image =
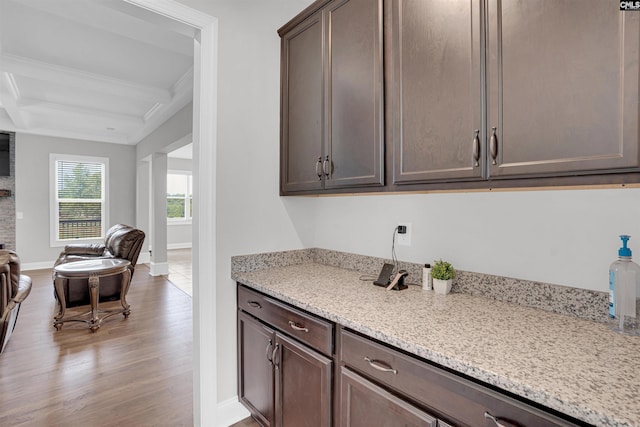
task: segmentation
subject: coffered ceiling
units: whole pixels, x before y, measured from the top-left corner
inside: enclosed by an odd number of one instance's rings
[[[157,16],[151,17],[121,0],[0,0],[0,130],[12,131],[134,145],[192,100],[193,74],[193,30]]]

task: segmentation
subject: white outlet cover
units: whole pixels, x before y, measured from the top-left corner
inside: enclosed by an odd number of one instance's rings
[[[407,230],[408,231],[404,234],[397,234],[397,239],[396,241],[398,245],[403,246],[411,246],[412,224],[407,222],[400,222],[399,221],[398,226],[405,226]]]

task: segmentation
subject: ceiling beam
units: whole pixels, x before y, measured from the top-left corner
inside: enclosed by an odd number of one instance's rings
[[[3,107],[16,128],[27,128],[29,124],[26,115],[21,111],[17,105],[20,99],[20,92],[18,87],[12,74],[7,72],[2,72],[0,87],[0,99]]]
[[[50,64],[10,54],[5,54],[0,57],[2,65],[2,71],[42,81],[54,83],[89,91],[118,96],[129,99],[142,99],[165,104],[171,102],[172,96],[169,90],[129,82],[100,75],[65,67]]]
[[[117,129],[125,126],[129,127],[133,126],[137,128],[144,125],[144,120],[140,117],[126,114],[116,113],[84,107],[78,107],[70,105],[23,98],[18,105],[18,109],[36,114],[45,114],[50,117],[83,117],[87,119],[113,124],[109,126]]]

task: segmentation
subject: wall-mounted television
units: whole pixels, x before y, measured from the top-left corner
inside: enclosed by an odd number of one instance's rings
[[[0,176],[10,176],[10,171],[11,167],[10,160],[10,134],[0,133]]]

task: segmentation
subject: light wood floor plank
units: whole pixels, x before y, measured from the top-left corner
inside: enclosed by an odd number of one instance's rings
[[[193,425],[192,406],[192,302],[189,296],[162,277],[150,277],[147,265],[138,265],[127,299],[131,306],[131,316],[126,320],[120,315],[108,319],[96,333],[91,333],[85,323],[65,323],[60,332],[51,326],[56,309],[50,269],[25,272],[33,279],[32,293],[22,305],[15,331],[0,358],[0,426],[189,426]],[[101,304],[100,308],[107,308],[108,304]]]

